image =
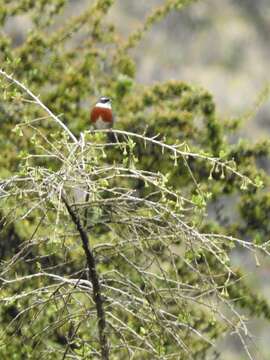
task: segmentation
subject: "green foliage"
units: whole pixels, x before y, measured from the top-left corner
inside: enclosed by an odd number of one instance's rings
[[[65,192],[83,221],[98,263],[108,324],[107,329],[112,359],[206,359],[215,342],[225,333],[234,331],[240,337],[246,329],[238,312],[240,307],[253,316],[262,316],[269,320],[270,308],[266,301],[252,291],[244,282],[241,271],[234,269],[230,261],[231,251],[242,246],[252,251],[268,253],[270,200],[263,187],[269,185],[269,178],[260,163],[269,153],[268,141],[253,145],[243,141],[232,145],[227,138],[239,126],[238,121],[224,121],[217,115],[213,96],[203,88],[179,81],[169,81],[144,87],[136,82],[136,65],[128,50],[135,48],[147,31],[171,12],[181,10],[195,0],[168,0],[152,12],[136,31],[123,40],[106,18],[114,1],[97,0],[80,15],[65,20],[65,7],[68,2],[63,0],[25,1],[6,0],[0,4],[0,20],[3,28],[0,37],[0,59],[4,71],[25,85],[78,137],[82,131],[84,142],[74,144],[45,111],[14,82],[2,75],[1,82],[0,120],[1,220],[0,250],[1,256],[1,303],[0,318],[3,325],[0,346],[0,358],[15,359],[45,357],[51,359],[62,359],[65,353],[78,359],[97,358],[100,350],[95,307],[85,269],[85,259],[78,235],[61,201],[61,193]],[[89,132],[89,107],[100,94],[112,97],[117,120],[119,143],[106,145],[106,134]],[[22,14],[30,20],[30,27],[22,43],[16,46],[3,29],[7,20]],[[218,212],[211,217],[207,214],[227,200],[236,207],[227,220]],[[86,198],[76,199],[76,191],[87,193]],[[224,318],[223,306],[230,315]]]

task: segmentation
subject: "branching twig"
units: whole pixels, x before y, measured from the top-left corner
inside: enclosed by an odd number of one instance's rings
[[[206,155],[202,153],[198,153],[187,151],[179,150],[179,145],[177,144],[173,145],[167,144],[161,141],[156,140],[156,136],[154,137],[148,137],[144,135],[130,132],[123,130],[113,129],[113,132],[117,134],[124,135],[142,140],[146,143],[151,143],[157,145],[163,149],[161,150],[166,149],[172,152],[176,160],[178,156],[184,159],[188,158],[188,157],[200,159],[207,161],[213,164],[213,167],[218,166],[227,170],[238,177],[250,184],[256,186],[256,184],[249,178],[238,171],[232,166],[230,165],[230,161],[223,161],[218,157],[213,157]],[[109,133],[112,131],[111,129],[107,130],[106,128],[101,130],[93,130],[94,133],[102,132]]]
[[[34,102],[47,112],[52,119],[61,126],[73,141],[73,142],[77,144],[79,142],[78,141],[71,131],[68,128],[48,107],[44,105],[40,99],[37,96],[33,94],[31,90],[24,85],[13,77],[13,76],[8,74],[0,68],[0,74],[15,84],[30,96],[34,101]]]

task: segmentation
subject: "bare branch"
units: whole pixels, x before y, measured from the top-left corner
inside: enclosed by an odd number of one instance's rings
[[[109,351],[108,340],[105,332],[106,328],[106,324],[105,313],[103,304],[103,300],[101,292],[100,280],[96,268],[96,261],[91,249],[89,245],[89,241],[88,236],[82,225],[81,221],[79,217],[69,204],[68,200],[66,198],[62,192],[61,198],[68,212],[80,235],[87,262],[89,274],[89,278],[92,283],[93,289],[93,296],[96,307],[97,315],[98,319],[99,337],[102,359],[107,360],[109,359]]]

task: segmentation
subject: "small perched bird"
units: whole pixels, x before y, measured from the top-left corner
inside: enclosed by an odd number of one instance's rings
[[[90,115],[90,120],[92,124],[97,129],[110,129],[113,127],[114,123],[114,118],[111,105],[111,101],[110,98],[106,97],[101,97],[92,109]]]

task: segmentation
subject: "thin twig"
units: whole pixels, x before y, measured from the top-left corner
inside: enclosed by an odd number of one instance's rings
[[[76,138],[73,134],[63,122],[55,115],[53,113],[48,107],[44,105],[40,99],[35,95],[32,92],[32,91],[23,84],[17,80],[11,75],[7,74],[6,72],[1,69],[0,70],[0,75],[2,75],[15,84],[30,96],[34,101],[34,102],[47,112],[52,119],[61,126],[73,141],[76,144],[78,144],[78,140]]]
[[[249,178],[238,171],[232,166],[230,165],[230,161],[223,161],[218,157],[213,157],[200,153],[179,150],[179,145],[177,144],[173,145],[167,144],[161,141],[156,140],[156,136],[152,137],[148,137],[142,134],[134,133],[128,131],[116,129],[110,130],[112,129],[99,129],[97,130],[92,130],[91,133],[107,133],[111,132],[129,137],[137,138],[146,142],[154,144],[161,147],[162,149],[166,149],[172,152],[177,159],[177,155],[185,159],[189,157],[194,158],[205,160],[211,162],[215,166],[219,166],[222,168],[226,169],[231,172],[231,173],[253,185],[256,186],[255,182],[254,182]],[[116,145],[114,144],[108,144],[111,145]]]

